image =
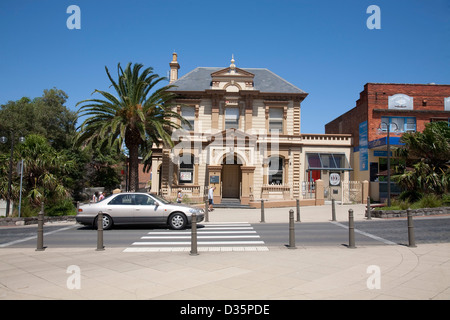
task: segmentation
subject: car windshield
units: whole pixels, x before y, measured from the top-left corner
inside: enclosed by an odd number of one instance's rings
[[[152,197],[161,202],[164,204],[168,204],[171,202],[167,200],[159,196],[158,196],[151,194],[151,198]]]

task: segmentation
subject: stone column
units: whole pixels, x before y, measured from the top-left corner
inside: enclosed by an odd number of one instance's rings
[[[220,165],[209,165],[208,168],[208,177],[209,186],[205,187],[209,190],[210,185],[211,186],[215,186],[216,188],[214,192],[214,203],[216,204],[220,204],[221,202],[221,174],[222,166]],[[216,179],[211,177],[213,177],[218,177],[218,180],[213,180]]]
[[[315,187],[316,196],[315,203],[316,207],[318,205],[324,205],[325,201],[324,200],[324,181],[320,179],[319,179],[315,181],[316,186]]]

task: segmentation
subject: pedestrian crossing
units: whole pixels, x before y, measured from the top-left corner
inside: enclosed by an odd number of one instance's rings
[[[251,225],[251,224],[243,222],[229,222],[227,223],[216,223],[212,224],[206,223],[197,225],[197,252],[233,251],[267,251],[269,250]],[[124,252],[187,252],[191,251],[191,229],[178,231],[172,230],[154,230],[141,237],[139,241],[133,242],[131,246],[125,249]]]

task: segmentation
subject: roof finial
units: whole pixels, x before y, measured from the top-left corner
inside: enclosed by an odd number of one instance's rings
[[[177,62],[177,54],[175,50],[174,50],[173,54],[171,55],[173,55],[173,59],[172,62]]]
[[[234,54],[232,54],[232,56],[230,68],[233,70],[236,68],[235,63],[234,65],[235,61],[234,58]]]

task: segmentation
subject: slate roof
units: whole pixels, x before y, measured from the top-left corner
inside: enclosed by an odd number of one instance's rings
[[[254,90],[259,90],[260,92],[271,93],[286,93],[305,94],[307,93],[293,85],[267,69],[261,68],[239,68],[243,70],[254,74]],[[170,91],[198,91],[202,92],[208,89],[211,89],[211,73],[213,73],[225,69],[218,67],[198,67],[171,84],[177,86]]]

